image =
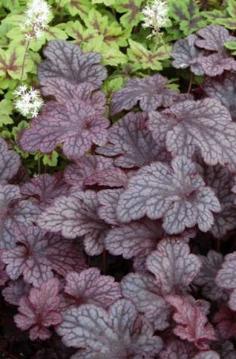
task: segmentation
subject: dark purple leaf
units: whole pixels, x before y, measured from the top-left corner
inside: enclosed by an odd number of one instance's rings
[[[46,58],[40,65],[38,74],[41,86],[47,86],[49,80],[50,82],[50,94],[54,96],[54,88],[57,88],[57,82],[58,78],[64,79],[73,84],[79,84],[87,81],[97,87],[100,86],[107,75],[106,69],[100,64],[101,58],[100,54],[89,52],[91,53],[83,53],[78,45],[72,44],[72,43],[60,40],[54,40],[49,42],[44,51],[44,55]],[[56,80],[54,87],[52,80]]]
[[[153,136],[157,143],[166,142],[167,149],[172,155],[183,154],[190,156],[199,150],[205,162],[210,165],[214,165],[218,163],[223,165],[227,163],[235,169],[236,163],[236,124],[232,122],[230,114],[226,108],[218,101],[214,99],[205,99],[197,101],[187,101],[181,102],[172,106],[167,110],[160,112],[151,112],[149,117],[149,128],[151,129]]]
[[[171,105],[178,100],[183,96],[172,90],[168,89],[167,85],[168,85],[166,78],[158,74],[146,77],[144,79],[134,78],[130,79],[124,88],[114,94],[112,99],[111,110],[112,114],[115,114],[124,110],[131,110],[139,101],[140,108],[144,111],[151,111],[155,110],[159,107],[167,107]]]
[[[147,115],[143,113],[136,113],[130,112],[109,129],[108,139],[109,143],[105,146],[97,149],[97,152],[108,157],[116,157],[114,161],[115,165],[124,168],[140,167],[153,161],[160,157],[161,150],[159,145],[154,141],[150,132],[147,127]]]
[[[173,65],[176,68],[184,69],[190,67],[191,71],[195,74],[198,75],[202,75],[205,73],[204,72],[200,63],[199,62],[199,58],[202,56],[200,50],[195,47],[195,44],[197,37],[196,35],[189,35],[187,38],[178,40],[174,45],[173,47],[172,56],[174,58]]]
[[[70,186],[64,182],[62,173],[58,173],[54,175],[44,174],[40,175],[33,178],[29,181],[25,183],[21,186],[21,194],[25,197],[33,197],[38,201],[40,208],[44,208],[52,203],[58,196],[65,195],[69,193]]]
[[[7,143],[1,138],[0,139],[0,183],[4,184],[5,183],[10,180],[15,176],[19,169],[20,165],[20,158],[18,154],[12,150],[9,150],[8,147]]]
[[[68,273],[66,277],[66,281],[65,292],[69,297],[69,304],[72,305],[78,306],[82,304],[93,304],[97,305],[106,309],[117,300],[120,299],[121,295],[120,287],[119,283],[115,282],[113,277],[109,276],[101,275],[97,268],[90,268],[79,273],[73,272]]]
[[[220,101],[229,111],[234,122],[235,120],[236,122],[236,103],[235,99],[236,95],[236,75],[232,73],[229,73],[225,75],[214,79],[208,77],[205,81],[203,88],[208,97],[214,98]]]
[[[108,225],[104,223],[98,215],[98,208],[99,204],[96,192],[90,191],[83,192],[77,191],[67,197],[63,196],[55,200],[54,204],[45,210],[39,218],[38,223],[42,228],[52,232],[61,232],[64,237],[69,238],[83,237],[86,252],[90,255],[99,255],[103,250],[103,245],[106,234],[109,227]]]
[[[14,317],[17,327],[23,330],[30,330],[30,339],[33,340],[39,339],[44,340],[48,339],[52,335],[48,327],[59,324],[62,319],[61,315],[59,311],[60,298],[58,294],[59,290],[59,281],[54,278],[42,284],[41,288],[33,288],[31,289],[28,297],[24,297],[20,300],[18,309],[19,313]]]
[[[142,218],[146,215],[151,219],[156,219],[163,218],[163,227],[168,234],[177,234],[183,232],[185,228],[191,228],[197,224],[201,230],[206,232],[210,229],[214,222],[213,212],[219,212],[221,208],[219,202],[212,189],[206,186],[195,165],[191,160],[184,156],[179,156],[172,160],[171,167],[160,162],[156,162],[144,167],[134,176],[130,180],[127,188],[121,195],[118,203],[117,212],[118,219],[122,222],[128,222]]]
[[[69,158],[75,159],[82,156],[91,148],[92,144],[105,145],[107,138],[107,129],[109,122],[103,115],[103,111],[94,106],[93,99],[93,94],[84,98],[83,87],[80,87],[81,92],[79,98],[72,98],[63,104],[51,101],[46,104],[41,114],[31,122],[31,127],[23,131],[20,138],[20,143],[23,149],[30,152],[33,152],[38,150],[44,153],[49,153],[54,150],[57,146],[62,144],[64,154]]]
[[[53,271],[65,276],[69,272],[73,270],[81,270],[86,267],[84,258],[73,241],[66,240],[59,236],[48,234],[37,227],[28,227],[17,233],[17,244],[15,248],[3,251],[2,255],[2,259],[6,265],[6,270],[10,278],[15,280],[21,275],[23,275],[25,281],[37,287],[48,280],[53,277]]]
[[[68,166],[65,171],[65,179],[67,183],[82,190],[85,186],[89,186],[97,184],[101,186],[116,187],[121,187],[125,185],[127,181],[127,176],[121,169],[117,168],[113,165],[113,159],[102,157],[104,156],[88,155],[78,159],[75,163]]]
[[[223,262],[223,255],[211,249],[206,256],[199,256],[201,263],[201,267],[199,272],[194,280],[194,284],[200,286],[202,291],[203,296],[209,299],[214,301],[223,299],[223,300],[227,299],[227,293],[221,288],[217,285],[216,280],[216,276]]]
[[[31,224],[36,221],[37,218],[40,213],[38,206],[37,206],[29,200],[21,200],[20,187],[13,185],[0,185],[0,238],[1,236],[0,245],[0,249],[8,249],[13,248],[17,239],[16,230],[23,225]]]
[[[220,52],[224,52],[224,46],[225,42],[231,41],[235,41],[236,39],[236,38],[230,35],[228,30],[221,26],[215,25],[210,25],[200,30],[196,33],[200,38],[196,40],[196,45],[201,48],[203,48],[207,50]]]

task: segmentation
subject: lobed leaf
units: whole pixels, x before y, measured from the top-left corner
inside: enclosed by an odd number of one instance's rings
[[[204,181],[198,173],[195,165],[191,160],[184,156],[179,156],[172,160],[171,167],[160,162],[156,162],[144,167],[134,176],[130,180],[127,189],[121,194],[117,208],[117,213],[118,219],[122,222],[128,222],[139,219],[145,216],[145,215],[151,219],[156,219],[163,218],[163,227],[168,234],[175,234],[183,232],[185,228],[190,228],[197,224],[202,231],[208,231],[214,223],[214,218],[212,212],[220,212],[220,204],[214,193],[210,188],[205,186]]]
[[[79,351],[73,358],[80,358],[82,353],[82,358],[102,358],[106,359],[120,357],[141,357],[154,358],[157,353],[162,349],[162,340],[157,336],[153,336],[153,328],[144,326],[144,322],[140,320],[138,325],[138,313],[131,301],[122,299],[115,302],[110,308],[108,312],[100,307],[91,304],[78,307],[71,308],[65,311],[63,318],[63,322],[59,326],[57,330],[58,334],[62,336],[62,339],[65,345],[85,349],[85,351]]]
[[[97,255],[101,253],[103,249],[103,244],[106,233],[109,227],[102,221],[98,215],[98,208],[99,204],[96,192],[90,191],[82,192],[77,190],[67,197],[63,196],[55,200],[54,204],[46,209],[40,216],[38,222],[40,227],[54,233],[61,232],[64,237],[69,238],[83,237],[86,252],[90,255]]]
[[[215,165],[218,163],[222,165],[228,164],[235,169],[236,141],[236,124],[232,122],[231,116],[226,108],[218,101],[214,99],[205,99],[196,101],[186,101],[175,104],[167,110],[160,112],[151,112],[149,118],[149,126],[153,136],[157,143],[165,142],[167,149],[172,155],[183,154],[190,156],[199,151],[201,154],[206,164]]]
[[[186,290],[197,275],[201,267],[201,263],[197,256],[193,254],[190,254],[190,249],[187,243],[183,239],[167,238],[159,242],[157,246],[157,250],[153,251],[147,258],[146,264],[148,270],[154,274],[156,284],[161,290],[162,294],[177,293]]]
[[[83,53],[79,46],[62,40],[54,40],[49,42],[44,51],[44,55],[46,58],[39,66],[38,76],[41,86],[47,85],[48,80],[56,80],[60,78],[64,79],[73,84],[79,84],[87,81],[97,87],[101,85],[107,74],[106,70],[100,63],[101,58],[99,54],[93,53]],[[55,82],[55,86],[52,86],[51,95],[53,95],[58,83]]]
[[[147,115],[143,113],[135,113],[131,112],[125,116],[118,122],[110,128],[108,135],[108,144],[102,147],[97,149],[97,153],[101,154],[107,157],[115,157],[114,164],[119,167],[125,168],[140,167],[153,161],[160,157],[160,154],[163,149],[153,140],[151,132],[147,129]]]

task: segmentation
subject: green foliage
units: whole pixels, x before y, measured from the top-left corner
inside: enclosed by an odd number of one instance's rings
[[[80,45],[84,51],[95,51],[101,54],[104,65],[108,66],[109,75],[103,87],[109,99],[114,91],[118,91],[129,76],[142,76],[159,71],[165,71],[171,64],[170,54],[173,41],[186,36],[211,23],[223,25],[230,29],[236,29],[236,0],[227,0],[223,7],[220,0],[168,0],[169,12],[169,23],[156,34],[152,34],[152,29],[142,27],[144,17],[142,10],[147,4],[151,4],[153,0],[48,0],[52,14],[48,27],[38,39],[27,40],[27,30],[24,24],[26,20],[25,11],[31,1],[25,0],[0,0],[0,9],[0,127],[1,135],[9,139],[25,161],[26,165],[33,171],[37,170],[38,162],[45,166],[54,167],[64,160],[58,152],[45,156],[38,154],[33,156],[21,151],[17,144],[17,138],[19,131],[28,126],[29,120],[15,111],[14,104],[14,90],[23,83],[29,86],[37,87],[37,65],[41,62],[43,48],[50,39],[64,39]],[[235,53],[236,49],[235,43],[229,43],[225,46]]]

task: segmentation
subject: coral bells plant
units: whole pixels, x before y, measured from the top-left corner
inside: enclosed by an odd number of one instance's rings
[[[19,135],[18,143],[22,150],[50,155],[55,149],[66,159],[58,172],[38,174],[31,178],[22,169],[19,157],[3,139],[0,143],[0,202],[1,208],[0,225],[0,281],[3,299],[15,308],[14,323],[32,341],[48,341],[50,349],[39,351],[38,357],[62,358],[56,353],[61,352],[64,358],[82,359],[170,359],[236,359],[236,250],[235,241],[236,219],[236,93],[235,80],[236,60],[225,47],[225,43],[235,40],[233,36],[221,26],[211,25],[175,43],[172,53],[172,62],[177,74],[189,75],[190,83],[181,94],[161,73],[128,79],[123,88],[114,93],[110,102],[101,89],[107,73],[98,54],[91,52],[83,52],[78,45],[60,40],[50,41],[44,51],[44,60],[39,66],[38,75],[42,100],[40,112]]]

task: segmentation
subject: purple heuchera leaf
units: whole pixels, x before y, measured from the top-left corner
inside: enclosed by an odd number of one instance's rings
[[[161,351],[159,355],[160,359],[192,359],[193,355],[195,354],[196,350],[193,345],[189,343],[186,341],[181,341],[177,339],[173,339],[164,343],[164,347],[162,351]]]
[[[52,80],[62,78],[73,84],[79,84],[84,82],[88,82],[98,87],[100,86],[107,75],[106,69],[100,64],[101,56],[96,53],[83,53],[78,45],[72,44],[72,43],[60,40],[54,40],[49,42],[44,51],[44,55],[46,58],[39,66],[39,70],[38,74],[41,86],[47,86],[48,81],[51,81],[51,95],[54,95],[54,90],[57,86],[57,82],[55,82],[55,86],[52,86]]]
[[[225,54],[214,53],[214,54],[207,56],[203,56],[199,59],[199,63],[200,63],[206,75],[211,76],[216,76],[220,75],[225,71],[235,71],[236,69],[236,61],[231,57]]]
[[[198,75],[202,75],[205,73],[204,72],[200,63],[199,64],[199,59],[201,55],[201,54],[200,50],[195,47],[195,44],[197,37],[196,35],[189,35],[187,38],[176,41],[173,47],[172,56],[175,59],[172,63],[175,68],[186,69],[184,68],[190,67],[191,71],[195,74]]]
[[[109,122],[103,115],[104,111],[100,107],[94,106],[93,96],[92,92],[84,94],[84,86],[80,85],[80,97],[77,91],[78,97],[74,97],[63,104],[51,101],[46,104],[41,114],[31,122],[31,127],[23,131],[20,138],[20,144],[24,150],[31,152],[39,150],[44,153],[49,153],[55,149],[58,145],[62,144],[63,152],[68,158],[75,159],[84,155],[90,149],[93,144],[104,145],[107,139],[107,129]]]
[[[201,352],[197,354],[192,358],[195,359],[220,359],[220,357],[218,353],[214,351],[210,350],[208,351]]]
[[[88,155],[78,159],[75,163],[68,165],[64,173],[66,182],[71,185],[78,188],[83,189],[87,186],[89,186],[97,184],[101,186],[116,187],[121,187],[125,185],[127,181],[127,176],[121,169],[117,168],[113,165],[113,159],[100,156],[93,155]]]
[[[118,222],[117,217],[116,210],[120,196],[123,191],[122,189],[106,189],[108,190],[103,190],[98,192],[98,196],[99,206],[98,211],[99,217],[105,221],[107,223],[113,225],[119,225],[119,220]]]
[[[52,335],[48,327],[59,324],[63,320],[59,311],[60,298],[58,294],[59,292],[59,281],[55,278],[54,278],[42,284],[41,288],[33,288],[31,289],[28,297],[22,297],[19,303],[18,314],[14,318],[17,326],[22,330],[30,330],[29,336],[32,341],[37,339],[44,340],[48,339]]]
[[[97,255],[102,253],[103,249],[103,243],[109,226],[105,223],[102,220],[98,215],[98,208],[99,204],[96,192],[92,191],[80,192],[82,191],[77,191],[68,196],[69,197],[63,196],[55,200],[54,204],[46,209],[39,218],[38,222],[39,226],[46,230],[53,232],[61,232],[64,237],[69,238],[83,237],[86,252],[90,255]]]
[[[210,25],[200,30],[196,33],[200,38],[196,40],[196,45],[201,48],[212,51],[216,51],[221,52],[225,51],[224,44],[228,41],[235,41],[236,39],[236,38],[230,35],[228,30],[221,26],[215,25]]]
[[[108,233],[105,239],[105,247],[111,254],[116,255],[121,255],[127,259],[141,255],[145,252],[146,255],[155,249],[157,243],[159,239],[163,237],[163,231],[161,226],[158,221],[145,220],[141,222],[132,222],[127,225],[121,225],[117,227],[112,228]]]
[[[236,195],[232,191],[234,183],[234,179],[231,172],[227,168],[216,165],[217,166],[209,167],[205,168],[205,172],[204,179],[207,185],[214,190],[216,195],[220,202],[221,206],[221,212],[216,214],[214,217],[215,219],[214,224],[211,229],[212,234],[217,238],[222,238],[227,232],[236,228]]]
[[[2,251],[0,251],[0,287],[5,285],[9,278],[9,277],[5,270],[5,265],[2,261],[1,257],[2,253]]]
[[[23,225],[30,224],[35,222],[40,212],[37,206],[28,200],[21,200],[20,187],[13,185],[0,185],[0,238],[1,236],[0,245],[0,249],[6,249],[13,248],[15,244],[17,238],[15,233],[16,229]]]
[[[222,305],[219,310],[215,315],[213,319],[214,323],[216,324],[217,330],[219,333],[221,338],[225,340],[236,337],[236,313],[232,311],[227,307],[224,305]]]
[[[148,270],[154,274],[156,284],[160,289],[162,294],[177,293],[186,290],[198,273],[201,267],[201,263],[197,256],[193,254],[190,254],[190,250],[189,246],[185,241],[172,238],[166,238],[157,244],[157,250],[152,252],[147,258],[146,264]]]
[[[6,287],[2,290],[2,295],[7,302],[13,305],[19,305],[19,302],[22,297],[28,296],[29,292],[31,286],[22,279],[17,279],[19,280],[10,281]]]
[[[21,194],[25,197],[33,197],[38,201],[40,208],[44,208],[52,203],[58,196],[65,195],[69,193],[70,186],[64,181],[62,173],[58,173],[54,175],[42,174],[33,178],[29,181],[25,183],[21,186]]]
[[[216,51],[217,53],[212,54],[200,57],[199,61],[205,73],[209,76],[213,76],[220,75],[226,70],[230,71],[231,70],[236,71],[236,62],[233,57],[230,57],[227,53],[226,49],[224,48],[224,44],[228,41],[235,41],[236,39],[235,37],[229,35],[229,32],[224,27],[216,25],[210,25],[203,29],[200,29],[197,33],[199,37],[195,42],[197,46],[209,51]]]
[[[235,274],[236,268],[236,252],[227,255],[226,256],[221,269],[219,271],[216,277],[216,282],[218,286],[224,289],[231,289],[233,290],[230,296],[229,305],[229,306],[232,310],[236,311],[236,278]]]
[[[159,107],[168,107],[176,101],[181,99],[185,95],[181,95],[176,92],[167,88],[167,79],[159,74],[157,74],[153,76],[148,76],[142,79],[137,78],[133,78],[129,80],[125,87],[114,94],[112,99],[111,110],[112,114],[115,114],[124,110],[131,110],[139,101],[140,108],[144,111],[151,111],[155,110]]]
[[[135,305],[139,312],[144,313],[144,315],[153,325],[156,330],[162,330],[166,329],[169,325],[168,321],[170,313],[169,306],[166,302],[162,296],[160,289],[156,284],[155,280],[150,276],[143,274],[134,273],[130,273],[123,278],[121,283],[122,293],[124,297],[131,300]]]
[[[236,94],[236,75],[232,73],[231,73],[226,74],[226,75],[212,79],[213,78],[208,78],[205,80],[203,88],[208,97],[214,98],[220,101],[229,111],[234,122],[235,120],[236,122],[236,104],[235,100]]]
[[[114,161],[115,165],[124,168],[140,167],[153,161],[160,157],[160,147],[153,139],[151,133],[147,128],[147,115],[144,113],[136,113],[130,112],[110,128],[108,138],[109,143],[105,146],[97,149],[97,152],[108,157],[116,157]]]
[[[182,339],[194,344],[199,350],[205,350],[209,349],[209,342],[217,339],[216,338],[214,330],[212,326],[208,321],[204,307],[199,301],[195,301],[192,297],[182,297],[175,295],[169,295],[167,298],[168,302],[175,308],[175,313],[173,316],[173,318],[177,324],[174,330],[174,334]]]
[[[89,268],[79,273],[75,272],[71,272],[67,274],[66,279],[66,283],[64,291],[69,297],[68,299],[69,305],[73,305],[78,306],[82,304],[93,304],[97,305],[106,309],[117,300],[121,297],[120,287],[119,283],[115,282],[113,277],[100,274],[100,271],[96,268]]]
[[[211,188],[205,186],[204,181],[198,173],[195,165],[191,160],[184,156],[179,156],[172,160],[171,167],[160,162],[156,162],[144,167],[134,176],[130,180],[127,188],[121,196],[118,203],[117,212],[118,219],[123,222],[139,219],[146,215],[151,219],[156,219],[163,218],[163,227],[167,233],[172,234],[181,233],[186,227],[190,228],[198,224],[199,228],[205,232],[209,230],[215,221],[212,212],[220,212],[220,206],[219,202]]]
[[[153,336],[153,329],[149,326],[145,325],[145,322],[140,318],[134,305],[128,300],[122,299],[113,304],[110,308],[108,312],[100,307],[93,305],[84,305],[80,307],[69,308],[63,315],[63,321],[59,326],[57,330],[58,334],[62,336],[63,343],[66,345],[85,349],[85,351],[80,351],[73,357],[86,359],[97,358],[107,359],[114,358],[121,358],[137,357],[149,359],[153,358],[158,354],[162,347],[162,340],[157,336]]]
[[[37,287],[48,280],[53,277],[53,270],[59,274],[64,275],[72,270],[81,270],[86,267],[85,264],[85,260],[75,244],[71,241],[64,240],[59,236],[49,234],[37,227],[28,227],[17,233],[17,244],[15,248],[8,250],[4,250],[1,257],[3,262],[7,265],[6,270],[9,276],[12,280],[19,278],[20,275],[23,275],[25,281]]]
[[[0,139],[0,183],[3,184],[10,180],[15,176],[19,169],[20,165],[20,159],[19,155],[15,152],[11,150],[8,149],[8,146],[6,142],[1,138]]]
[[[214,99],[205,99],[196,101],[187,101],[181,102],[172,106],[167,110],[160,112],[151,112],[149,116],[149,127],[152,132],[153,136],[157,143],[164,142],[167,148],[173,155],[182,154],[190,156],[197,152],[200,152],[205,162],[210,165],[223,164],[230,164],[235,170],[236,162],[236,124],[232,122],[230,114],[226,108],[218,101]]]
[[[200,286],[203,296],[209,299],[214,301],[222,299],[224,300],[227,299],[227,295],[225,291],[217,285],[216,280],[216,276],[223,262],[223,255],[213,250],[210,250],[206,256],[198,256],[201,262],[201,266],[200,271],[194,279],[194,284]]]

